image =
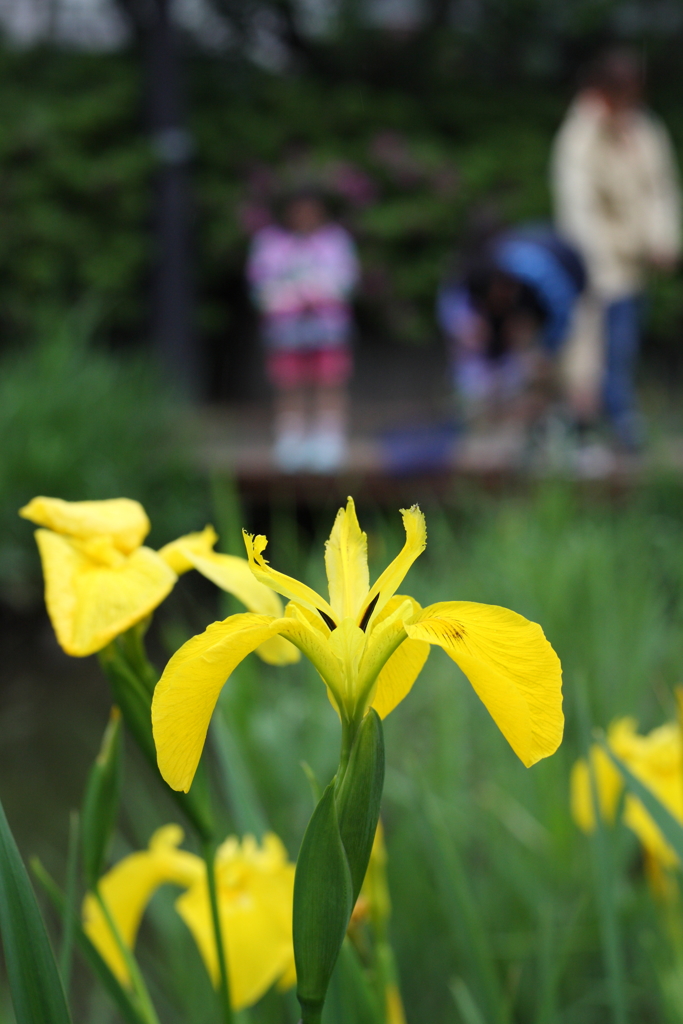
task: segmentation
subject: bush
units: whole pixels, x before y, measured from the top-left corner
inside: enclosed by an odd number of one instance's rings
[[[144,503],[154,527],[151,542],[155,547],[202,522],[208,502],[203,482],[188,467],[182,436],[183,410],[159,380],[147,358],[117,356],[93,344],[94,310],[83,306],[46,329],[39,343],[6,353],[0,362],[0,597],[18,607],[36,600],[41,573],[29,525],[17,517],[17,509],[38,493],[76,500],[132,496]]]

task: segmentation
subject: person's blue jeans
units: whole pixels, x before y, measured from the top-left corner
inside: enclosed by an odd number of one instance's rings
[[[642,427],[636,404],[634,378],[639,347],[642,301],[640,296],[634,294],[608,304],[605,313],[606,356],[603,388],[603,398],[605,410],[619,439],[627,448],[636,449],[642,441]]]

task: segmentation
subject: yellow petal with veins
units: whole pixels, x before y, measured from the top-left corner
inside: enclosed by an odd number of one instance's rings
[[[124,553],[129,553],[139,546],[150,531],[149,520],[142,505],[136,501],[125,498],[91,501],[68,502],[61,499],[40,496],[35,498],[20,510],[19,514],[24,518],[59,533],[85,539],[103,535],[111,537],[115,545]]]
[[[95,561],[67,538],[48,530],[36,530],[36,538],[43,566],[46,605],[58,640],[63,649],[72,656],[86,656],[102,649],[113,639],[144,618],[160,604],[174,586],[176,575],[157,553],[145,547],[140,547],[127,557],[119,555],[117,564],[109,565]]]
[[[346,509],[339,509],[329,538],[325,546],[325,562],[329,587],[330,601],[337,623],[348,617],[357,618],[369,591],[369,575],[367,555],[367,535],[360,529],[353,500],[349,496]]]
[[[163,778],[174,790],[189,790],[201,756],[211,717],[221,690],[233,670],[248,654],[274,634],[273,623],[283,621],[252,613],[240,613],[211,625],[201,634],[190,639],[170,659],[155,689],[152,704],[152,722],[159,769]]]
[[[554,752],[562,739],[564,720],[562,711],[561,668],[559,660],[539,625],[505,608],[468,602],[442,602],[425,608],[416,623],[405,626],[409,637],[441,646],[462,670],[515,752],[527,767]]]
[[[402,509],[401,513],[406,534],[406,540],[401,551],[380,576],[369,591],[365,605],[366,609],[377,596],[377,601],[369,623],[374,622],[382,609],[395,593],[415,560],[425,550],[427,538],[425,518],[418,506],[414,505],[408,510]]]
[[[134,946],[141,919],[145,909],[157,889],[164,884],[175,884],[187,888],[205,878],[205,864],[197,855],[176,848],[183,839],[183,830],[178,825],[168,825],[156,831],[150,840],[149,849],[131,854],[122,860],[100,880],[100,892],[122,940],[132,950]],[[118,980],[127,986],[130,982],[128,968],[114,936],[100,907],[92,894],[87,894],[83,904],[83,924],[84,930]]]
[[[256,579],[278,593],[289,599],[304,605],[314,612],[322,610],[330,619],[336,623],[336,619],[331,607],[323,598],[309,587],[293,578],[272,569],[263,557],[263,552],[267,545],[267,538],[262,535],[252,536],[243,531],[243,535],[250,567]]]

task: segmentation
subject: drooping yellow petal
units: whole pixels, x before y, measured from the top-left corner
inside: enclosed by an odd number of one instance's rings
[[[183,837],[182,829],[176,825],[168,825],[156,831],[150,842],[149,849],[131,854],[123,859],[100,880],[100,892],[121,937],[129,949],[133,949],[143,913],[154,893],[162,884],[173,884],[188,888],[205,878],[205,863],[195,855],[177,848]],[[92,894],[87,894],[83,904],[83,924],[84,930],[112,971],[123,984],[130,984],[129,971],[116,939],[98,903]]]
[[[193,562],[189,560],[188,554],[197,555],[206,555],[212,552],[218,537],[212,525],[207,525],[203,531],[186,534],[167,544],[159,550],[159,554],[179,576],[189,571],[194,567]]]
[[[24,518],[59,533],[85,539],[103,535],[111,537],[115,545],[124,553],[130,553],[141,544],[150,529],[149,520],[142,505],[136,501],[126,498],[91,501],[68,502],[61,499],[40,496],[35,498],[20,510],[19,514]]]
[[[623,788],[622,777],[605,751],[596,745],[591,748],[591,757],[602,821],[613,823],[619,798]],[[588,763],[585,759],[580,759],[573,766],[570,777],[570,803],[572,815],[578,826],[585,832],[593,832],[596,824],[595,809]]]
[[[170,659],[155,689],[152,705],[152,721],[159,768],[162,776],[173,789],[188,792],[200,759],[211,717],[221,689],[236,666],[252,651],[275,633],[272,623],[283,621],[252,613],[240,613],[211,625],[201,634],[190,639]]]
[[[369,590],[369,575],[367,555],[367,535],[360,529],[353,500],[349,496],[346,509],[339,509],[329,538],[325,546],[325,562],[329,587],[330,601],[337,623],[348,617],[357,619]]]
[[[160,604],[174,586],[176,575],[157,553],[145,547],[138,548],[129,556],[120,556],[117,565],[108,565],[95,561],[67,538],[48,530],[36,530],[36,538],[43,566],[46,605],[58,640],[63,649],[72,656],[86,656],[102,649],[113,639],[144,618]]]
[[[469,602],[442,602],[425,608],[417,622],[405,627],[409,637],[441,646],[460,667],[513,749],[527,767],[555,751],[562,739],[564,720],[562,711],[561,664],[539,625],[505,608]]]
[[[268,587],[287,598],[303,605],[315,612],[323,612],[336,624],[336,619],[332,609],[327,601],[309,587],[293,578],[272,569],[262,554],[267,545],[267,537],[260,535],[254,537],[243,531],[243,535],[250,567],[256,579]]]
[[[409,694],[429,655],[430,647],[428,642],[408,638],[402,641],[380,671],[371,705],[383,719]],[[394,595],[379,614],[373,626],[373,632],[378,628],[407,601],[410,601],[412,618],[416,618],[421,611],[421,607],[415,599]],[[399,628],[404,628],[402,623]]]
[[[425,518],[418,506],[414,505],[409,509],[400,510],[407,538],[401,551],[380,576],[369,591],[365,606],[369,607],[377,596],[377,601],[370,622],[374,622],[382,609],[395,593],[414,562],[425,549],[427,537]]]
[[[265,837],[262,851],[248,836],[242,844],[229,839],[218,852],[216,867],[219,910],[226,951],[232,1006],[237,1011],[252,1005],[283,975],[291,976],[293,960],[292,917],[294,865],[287,863],[284,851],[277,837],[270,835]],[[192,932],[214,984],[218,983],[219,972],[207,886],[204,880],[178,899],[176,908]]]

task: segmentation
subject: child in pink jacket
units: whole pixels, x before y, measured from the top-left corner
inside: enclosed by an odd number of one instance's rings
[[[352,369],[351,336],[352,324],[351,297],[360,273],[353,240],[346,230],[329,219],[322,198],[313,191],[300,192],[288,200],[281,223],[265,227],[254,236],[246,270],[254,299],[261,314],[268,375],[276,393],[274,458],[278,466],[287,473],[302,470],[333,472],[344,463],[347,452],[347,389]]]

